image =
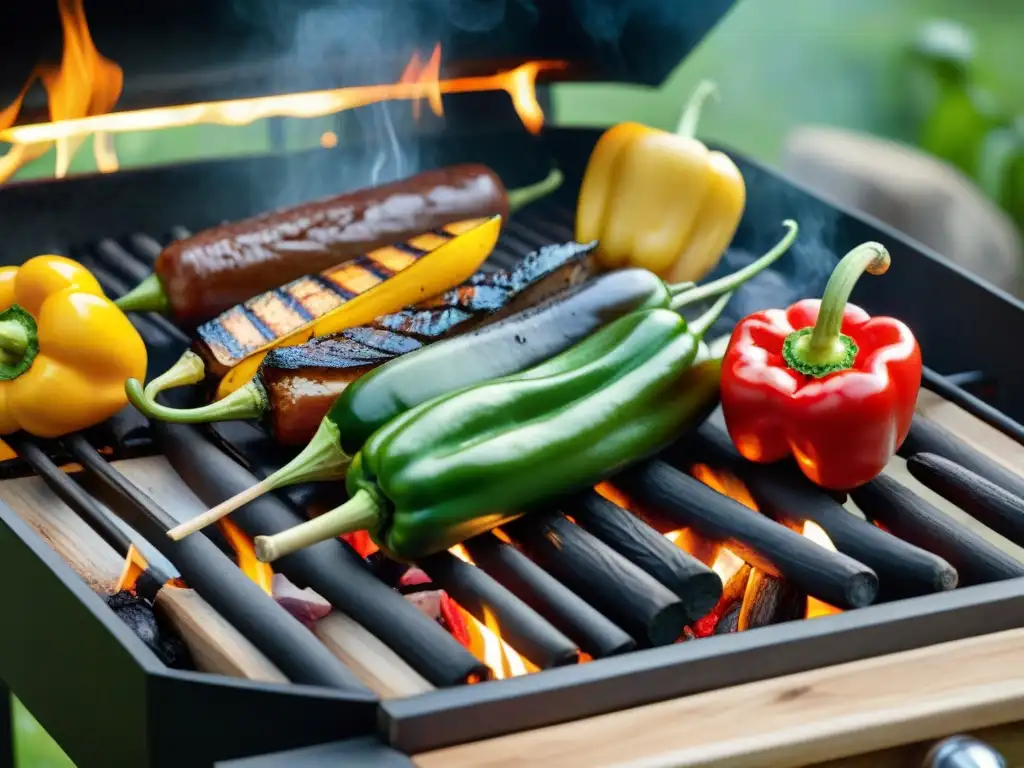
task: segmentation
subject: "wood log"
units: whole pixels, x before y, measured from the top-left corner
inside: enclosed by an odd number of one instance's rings
[[[671,644],[680,637],[689,620],[688,613],[682,600],[666,587],[595,537],[560,514],[536,512],[525,516],[503,528],[515,544],[529,557],[626,631],[642,646]]]
[[[0,482],[0,499],[34,529],[71,567],[93,590],[103,595],[112,594],[125,561],[39,478],[27,477]],[[185,643],[198,670],[268,682],[286,682],[286,678],[273,664],[193,590],[166,586],[157,593],[153,606],[161,617],[165,618]]]
[[[738,616],[737,629],[743,631],[804,618],[806,611],[807,595],[797,589],[786,579],[769,575],[759,569],[753,569],[750,574]]]
[[[907,469],[915,479],[956,505],[980,522],[1019,546],[1024,546],[1024,498],[1017,496],[979,475],[943,457],[933,454],[918,454],[907,459]]]
[[[778,521],[800,531],[807,520],[817,523],[828,535],[837,550],[866,565],[877,573],[879,581],[879,601],[898,599],[954,589],[957,585],[957,572],[953,566],[935,554],[889,534],[846,510],[840,502],[807,480],[792,463],[786,462],[770,465],[761,465],[743,460],[733,446],[726,431],[713,424],[705,422],[687,443],[687,448],[697,460],[706,461],[717,467],[723,467],[738,475],[747,487],[761,511]]]
[[[1024,564],[1019,561],[941,511],[893,478],[883,474],[871,482],[853,491],[851,495],[858,507],[870,520],[877,521],[901,538],[936,554],[952,564],[958,572],[961,586],[969,586],[1024,576]]]
[[[447,552],[441,552],[423,559],[418,564],[434,583],[485,626],[492,621],[497,627],[503,640],[535,666],[541,669],[577,663],[579,659],[579,647],[535,611],[481,569]]]
[[[512,546],[503,542],[492,532],[466,541],[464,545],[474,563],[539,614],[579,646],[581,650],[595,659],[636,649],[636,643],[629,635],[551,575]]]
[[[566,500],[560,504],[562,511],[583,528],[628,560],[648,573],[682,600],[691,622],[703,617],[716,605],[722,594],[722,581],[712,569],[673,543],[629,512],[594,491],[588,491]]]
[[[692,526],[703,535],[721,541],[739,556],[755,567],[775,576],[784,576],[800,589],[829,604],[842,608],[864,607],[874,601],[878,588],[877,574],[865,565],[843,554],[826,549],[661,461],[651,461],[630,469],[614,478],[614,484],[675,519],[680,526]]]

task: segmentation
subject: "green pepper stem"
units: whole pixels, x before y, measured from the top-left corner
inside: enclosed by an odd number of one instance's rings
[[[144,391],[140,382],[134,378],[126,380],[125,389],[129,402],[146,417],[150,419],[174,423],[206,423],[230,420],[258,419],[270,408],[265,389],[258,379],[254,379],[220,400],[204,406],[185,409],[172,408],[159,404],[149,393],[149,387]]]
[[[563,173],[557,168],[553,168],[544,179],[531,185],[508,191],[507,196],[509,212],[511,214],[532,203],[547,196],[557,190],[563,182],[564,178]]]
[[[342,535],[372,528],[379,522],[381,510],[380,505],[376,498],[366,490],[359,490],[350,499],[340,506],[324,514],[272,536],[256,536],[254,543],[257,559],[265,563],[270,563],[293,552]]]
[[[159,376],[153,379],[145,388],[145,397],[150,400],[154,400],[158,394],[168,389],[200,383],[205,377],[205,364],[201,357],[191,350],[186,350],[175,364]]]
[[[258,483],[248,488],[202,514],[168,531],[168,536],[174,540],[179,540],[218,521],[244,505],[275,489],[304,482],[336,480],[343,478],[352,459],[340,448],[340,431],[335,423],[328,418],[324,418],[310,443],[291,461]]]
[[[689,282],[668,286],[669,291],[673,298],[669,307],[675,311],[694,303],[728,292],[732,292],[775,262],[786,253],[798,234],[799,228],[794,220],[784,220],[783,226],[789,228],[785,236],[768,252],[753,262],[733,273],[695,288]]]
[[[884,274],[891,264],[890,254],[884,246],[875,242],[866,242],[847,253],[835,268],[828,282],[822,298],[816,323],[812,329],[801,329],[790,334],[784,342],[783,355],[790,368],[809,376],[820,377],[852,367],[856,358],[857,346],[853,339],[840,332],[847,302],[858,279],[865,271],[871,274]]]
[[[676,135],[685,138],[691,138],[695,137],[703,107],[708,97],[718,97],[718,91],[717,86],[713,81],[705,80],[699,83],[685,106],[676,130]]]
[[[38,332],[37,325],[32,315],[15,303],[6,310],[0,313],[0,381],[8,381],[17,378],[30,368],[39,351]]]
[[[115,305],[125,312],[150,311],[166,314],[170,311],[170,303],[163,285],[158,276],[154,273],[148,276],[133,289],[116,300]]]
[[[691,323],[688,324],[689,331],[697,338],[702,338],[707,331],[719,318],[732,297],[732,292],[722,296],[702,315],[697,318]]]

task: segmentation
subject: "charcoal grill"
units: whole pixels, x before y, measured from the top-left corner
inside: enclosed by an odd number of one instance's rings
[[[5,589],[0,607],[22,620],[0,636],[0,675],[79,765],[225,765],[252,766],[321,764],[325,761],[407,765],[412,754],[692,694],[1024,626],[1024,582],[1019,577],[868,607],[834,616],[639,651],[482,685],[453,685],[401,698],[378,698],[363,691],[235,679],[168,668],[125,626],[15,510],[0,503],[0,573],[8,584],[31,584],[31,590]],[[744,220],[719,272],[731,271],[776,242],[784,218],[795,218],[803,225],[799,241],[775,269],[741,289],[713,332],[724,333],[745,313],[820,291],[838,254],[865,240],[882,240],[891,250],[894,264],[884,279],[860,281],[853,300],[873,313],[899,315],[915,330],[930,368],[928,387],[1020,441],[1024,406],[1024,371],[1002,352],[1001,339],[1024,333],[1024,307],[876,221],[835,205],[731,150],[745,178],[749,195]],[[240,218],[268,208],[363,185],[375,148],[352,143],[336,148],[252,159],[194,163],[39,183],[16,183],[0,189],[0,208],[5,212],[6,260],[15,264],[31,253],[63,252],[90,266],[110,295],[120,294],[147,273],[162,243],[224,220]],[[449,126],[420,139],[420,156],[428,166],[470,161],[490,164],[511,188],[542,178],[553,164],[563,170],[567,181],[556,195],[513,216],[489,265],[509,267],[539,245],[571,239],[574,197],[598,130],[550,128],[537,137],[526,134],[506,100],[485,95],[448,97]],[[285,458],[252,427],[221,424],[208,432],[194,432],[196,451],[225,451],[255,475],[265,474]],[[159,453],[161,444],[146,421],[129,408],[85,437],[109,459],[137,460]],[[178,357],[188,340],[165,320],[146,315],[135,320],[149,347],[152,371],[163,370]],[[216,603],[230,574],[195,570],[220,553],[213,547],[183,554],[168,548],[164,553],[195,588]],[[87,485],[152,544],[164,549],[155,511],[132,501],[130,491],[105,495]],[[973,455],[927,423],[915,433],[914,452],[945,451],[967,466]],[[486,132],[475,132],[465,117],[484,105],[499,112]],[[692,19],[688,34],[701,36],[730,3],[708,4],[708,18]],[[81,460],[82,443],[45,446],[56,462]],[[984,379],[991,399],[984,403],[949,381]],[[32,469],[17,459],[0,466],[7,479],[31,474]],[[249,535],[264,533],[259,516],[240,514],[237,521]],[[665,73],[627,74],[629,55],[615,77],[655,81]],[[291,515],[305,497],[288,492],[278,498]],[[958,296],[958,314],[947,311],[952,295]],[[959,311],[974,319],[970,326],[959,321]],[[675,59],[694,41],[688,36]]]

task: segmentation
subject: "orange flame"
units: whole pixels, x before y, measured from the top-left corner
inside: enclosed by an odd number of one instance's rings
[[[525,659],[502,639],[499,627],[494,617],[485,609],[485,621],[481,622],[459,606],[466,620],[466,626],[470,636],[470,651],[493,670],[495,680],[524,675],[530,672],[538,671],[536,667]],[[461,544],[449,549],[450,553],[470,564],[474,563],[465,549]]]
[[[87,24],[82,0],[57,0],[64,40],[61,65],[44,64],[37,67],[13,102],[0,112],[0,129],[9,129],[18,117],[24,98],[36,79],[40,80],[47,94],[51,121],[55,122],[86,118],[107,113],[112,109],[120,96],[123,84],[123,72],[118,65],[102,56],[95,47]],[[52,143],[56,144],[56,177],[66,176],[72,157],[89,134],[94,134],[94,152],[98,167],[103,171],[117,170],[117,163],[111,137],[97,129],[59,134],[46,138],[21,138],[4,134],[4,140],[14,145],[0,160],[0,183],[11,177],[22,165],[43,155]]]
[[[758,506],[749,491],[740,479],[725,471],[716,471],[704,464],[695,464],[691,470],[694,477],[715,490],[730,497],[754,511],[758,511]],[[712,565],[713,570],[718,573],[724,584],[743,567],[744,561],[727,548],[723,547]]]
[[[238,566],[248,577],[268,594],[272,594],[272,588],[273,570],[269,564],[261,562],[257,559],[252,540],[236,525],[225,517],[217,523],[219,529],[235,552]]]
[[[23,147],[47,147],[52,141],[70,148],[91,135],[99,137],[95,151],[100,170],[114,170],[118,166],[109,134],[189,126],[202,123],[237,126],[272,117],[313,118],[388,100],[412,100],[415,108],[425,97],[436,115],[443,115],[442,94],[505,90],[526,129],[537,134],[544,125],[544,115],[536,96],[536,80],[541,72],[566,68],[566,61],[534,61],[499,74],[443,80],[439,79],[441,51],[439,44],[424,64],[416,53],[397,83],[343,88],[109,113],[121,91],[122,75],[120,68],[100,56],[92,45],[81,9],[82,0],[59,0],[69,42],[60,71],[41,69],[38,74],[48,89],[52,122],[13,126],[24,92],[0,116],[0,139],[16,146],[4,159],[10,167],[5,179],[30,158]],[[65,173],[70,156],[58,163],[58,170]],[[324,138],[325,147],[337,142],[337,136]],[[61,84],[54,90],[50,84]]]
[[[428,88],[426,97],[433,113],[437,116],[443,116],[442,94],[440,88],[440,66],[441,48],[440,44],[436,44],[430,57],[426,63],[421,62],[418,52],[414,53],[397,83],[404,85],[413,84],[422,84]],[[421,113],[421,97],[412,100],[412,108],[414,119],[419,120]]]
[[[827,533],[815,522],[808,520],[804,522],[802,535],[824,548],[835,552],[836,548]],[[813,618],[841,613],[841,609],[832,606],[808,595],[806,611],[806,618]]]
[[[148,562],[134,544],[131,544],[129,548],[121,574],[114,588],[114,592],[126,591],[134,593],[136,588],[137,582],[142,573],[148,568]]]

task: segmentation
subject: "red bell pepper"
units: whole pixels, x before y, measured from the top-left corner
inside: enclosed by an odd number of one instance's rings
[[[890,317],[873,317],[847,301],[861,273],[882,274],[889,268],[890,255],[882,245],[871,242],[855,248],[840,261],[829,280],[822,299],[802,300],[785,310],[775,309],[754,313],[740,322],[733,332],[722,364],[721,401],[729,433],[738,451],[748,460],[764,463],[778,461],[792,454],[803,473],[819,486],[844,491],[862,485],[879,475],[909,432],[922,376],[922,360],[919,345],[906,324]]]

